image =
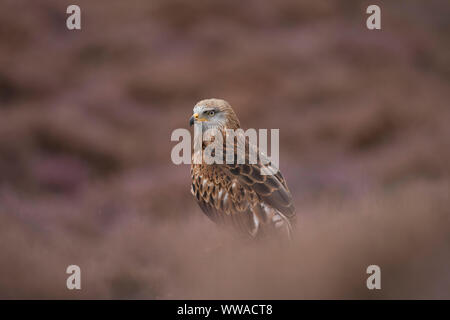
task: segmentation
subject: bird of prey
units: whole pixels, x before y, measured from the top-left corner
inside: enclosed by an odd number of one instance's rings
[[[219,224],[232,226],[240,233],[250,238],[259,238],[264,235],[281,233],[291,238],[292,230],[292,225],[295,215],[292,197],[285,180],[278,169],[271,175],[262,175],[261,171],[266,165],[262,163],[258,157],[257,163],[251,164],[247,162],[249,149],[258,147],[250,144],[245,138],[245,154],[246,160],[244,164],[227,164],[225,160],[222,164],[207,164],[203,161],[196,164],[193,158],[191,163],[192,193],[202,210],[210,219]],[[230,104],[220,99],[207,99],[199,102],[195,105],[190,122],[191,127],[194,123],[201,123],[203,130],[216,129],[222,134],[224,143],[227,128],[235,130],[240,128],[240,123]],[[207,142],[202,142],[202,150],[206,148]],[[228,147],[224,144],[224,156]],[[238,148],[236,147],[233,152],[236,153]]]

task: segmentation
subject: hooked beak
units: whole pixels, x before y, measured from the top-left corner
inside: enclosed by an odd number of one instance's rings
[[[195,121],[207,121],[207,119],[203,118],[199,118],[199,117],[198,113],[196,113],[192,115],[189,121],[189,125],[191,126],[193,125]]]
[[[198,119],[198,113],[196,113],[190,117],[189,124],[191,126],[193,125],[196,119]]]

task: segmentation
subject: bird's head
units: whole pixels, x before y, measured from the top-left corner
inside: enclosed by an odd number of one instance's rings
[[[221,130],[226,129],[236,129],[240,127],[239,121],[237,117],[229,103],[224,100],[220,99],[206,99],[199,102],[194,106],[193,110],[193,114],[189,122],[191,126],[196,122],[202,123],[202,130],[215,129]]]

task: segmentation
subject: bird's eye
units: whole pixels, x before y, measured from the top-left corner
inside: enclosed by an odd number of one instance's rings
[[[208,112],[209,116],[214,116],[215,112],[212,110]]]

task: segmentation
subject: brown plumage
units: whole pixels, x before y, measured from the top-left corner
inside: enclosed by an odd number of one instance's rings
[[[191,169],[192,185],[191,191],[201,208],[208,217],[218,224],[231,225],[243,234],[253,238],[276,231],[280,231],[290,236],[292,232],[291,223],[295,215],[292,197],[286,183],[280,171],[276,171],[274,175],[262,175],[260,170],[264,167],[259,158],[257,164],[249,164],[248,157],[250,148],[257,148],[257,146],[249,145],[249,141],[241,135],[236,139],[245,139],[245,164],[225,164],[209,164],[204,163],[196,164],[192,161]],[[226,152],[226,144],[225,129],[236,129],[240,128],[239,120],[231,107],[226,101],[218,99],[208,99],[198,102],[194,108],[194,114],[191,118],[190,124],[201,121],[204,131],[211,128],[219,129],[223,136],[224,160]],[[237,141],[235,142],[234,159],[236,160]],[[209,142],[203,142],[202,149],[207,146]]]

